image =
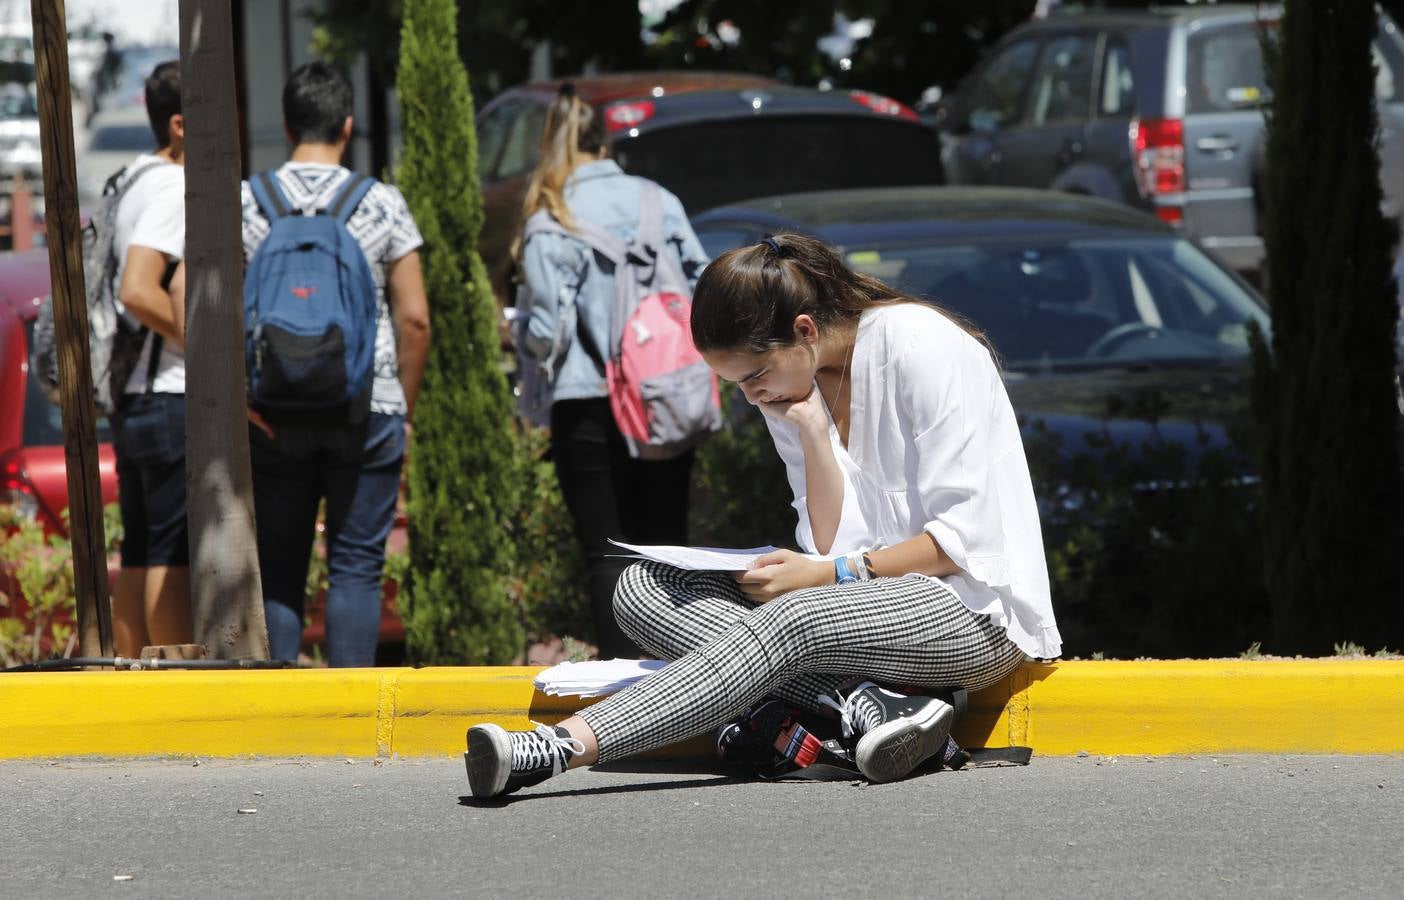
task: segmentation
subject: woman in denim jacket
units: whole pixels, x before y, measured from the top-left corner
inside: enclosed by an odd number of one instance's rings
[[[517,345],[535,385],[526,413],[552,429],[552,455],[565,501],[586,555],[588,588],[601,658],[638,656],[638,650],[617,626],[612,609],[615,585],[628,560],[611,555],[610,537],[636,543],[685,544],[692,451],[662,462],[633,459],[609,409],[601,348],[608,347],[615,290],[612,265],[582,240],[562,233],[537,231],[518,242],[515,252],[522,278],[517,297]],[[604,228],[627,243],[638,237],[642,188],[648,181],[626,174],[608,157],[603,117],[565,85],[548,111],[539,160],[529,184],[523,208],[523,221],[542,209],[569,231],[582,221]],[[708,261],[677,197],[660,187],[665,250],[674,254],[691,288]]]

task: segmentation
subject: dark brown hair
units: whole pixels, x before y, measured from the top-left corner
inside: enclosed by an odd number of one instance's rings
[[[182,113],[180,70],[178,61],[169,61],[156,65],[144,83],[145,103],[150,123],[159,149],[167,148],[171,142],[169,123],[171,117]]]
[[[795,344],[794,319],[801,314],[809,314],[821,328],[856,322],[863,312],[871,307],[901,303],[919,303],[940,311],[995,354],[986,336],[963,318],[932,303],[911,296],[889,286],[873,276],[852,269],[832,248],[816,238],[794,233],[780,233],[755,244],[724,252],[707,266],[695,287],[691,312],[691,331],[694,343],[700,351],[744,349],[753,352],[764,352]]]

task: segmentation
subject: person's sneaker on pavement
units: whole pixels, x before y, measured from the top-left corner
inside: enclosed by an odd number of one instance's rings
[[[574,756],[585,752],[584,745],[563,728],[539,725],[532,731],[507,731],[494,723],[472,726],[467,733],[467,749],[464,755],[471,791],[474,797],[484,799],[498,797],[538,783],[565,771]]]
[[[887,782],[903,778],[945,746],[954,716],[954,707],[933,697],[902,695],[866,681],[859,684],[840,702],[826,695],[819,696],[819,701],[839,711],[845,739],[857,738],[853,753],[855,763],[864,777],[873,782]]]

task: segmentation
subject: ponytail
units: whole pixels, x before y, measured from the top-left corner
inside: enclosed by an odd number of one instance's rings
[[[571,174],[580,166],[599,158],[605,146],[605,136],[602,118],[591,105],[581,100],[570,83],[565,83],[548,109],[540,146],[539,159],[529,181],[522,208],[522,221],[544,208],[555,220],[568,229],[573,228],[575,224],[564,195],[564,188]],[[520,258],[521,239],[519,234],[513,245],[512,256]]]

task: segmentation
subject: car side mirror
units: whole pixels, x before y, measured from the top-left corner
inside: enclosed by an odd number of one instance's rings
[[[959,102],[958,94],[950,93],[941,98],[934,106],[932,113],[932,123],[938,132],[949,133],[962,133],[968,130],[968,123]]]

